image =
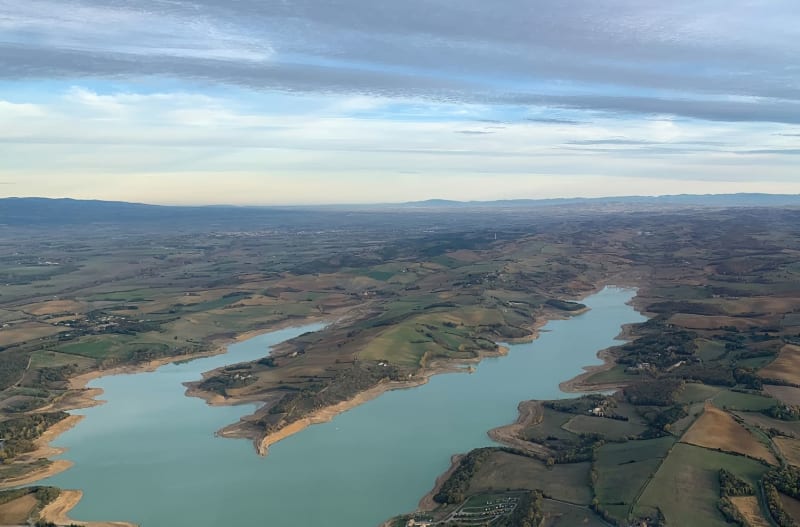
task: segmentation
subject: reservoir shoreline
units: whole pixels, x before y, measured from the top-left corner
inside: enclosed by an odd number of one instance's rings
[[[520,431],[542,421],[542,400],[528,400],[519,402],[517,419],[512,423],[491,429],[487,433],[492,440],[499,444],[538,456],[549,455],[548,449],[542,445],[522,440],[519,436]],[[583,372],[559,384],[559,391],[568,394],[576,394],[619,390],[624,386],[617,383],[596,384],[587,382],[590,377],[597,373],[609,370],[616,365],[617,356],[613,351],[615,345],[597,351],[597,357],[603,363],[583,367]],[[428,512],[440,505],[432,499],[452,473],[457,469],[465,453],[453,455],[449,468],[437,478],[434,487],[422,497],[416,509],[420,512]],[[601,287],[617,287],[636,290],[637,294],[627,303],[641,314],[645,314],[637,301],[639,288],[635,286],[619,286],[607,284]],[[619,335],[615,339],[623,343],[633,340],[630,329],[633,324],[624,324]],[[392,520],[388,520],[380,527],[388,527]],[[587,310],[581,310],[582,314]]]
[[[386,382],[363,392],[351,399],[316,412],[311,416],[292,424],[278,432],[258,439],[257,446],[264,454],[269,446],[304,429],[310,425],[328,421],[343,413],[388,391],[405,390],[428,383],[432,377],[441,373],[448,373],[465,370],[464,365],[477,363],[488,357],[497,357],[508,350],[503,348],[500,353],[487,353],[477,358],[466,361],[462,360],[436,363],[425,369],[423,373],[412,381]],[[87,383],[96,378],[114,375],[146,372],[154,370],[165,364],[224,353],[228,350],[226,343],[207,353],[161,360],[139,366],[118,368],[92,373],[74,378],[75,386],[85,387]],[[539,337],[541,327],[553,320],[573,318],[573,314],[564,314],[550,310],[541,314],[531,327],[532,335],[524,341],[533,341]],[[295,326],[315,320],[319,321],[321,317],[316,317],[312,320],[300,319],[291,320],[288,324],[274,325],[263,330],[243,334],[228,342],[240,342],[261,334],[277,331],[280,327]],[[103,391],[96,388],[87,390],[85,401],[86,405],[101,404],[96,398]],[[253,401],[239,401],[234,398],[224,400],[225,407]],[[66,494],[64,500],[69,499],[73,507],[81,497],[73,494]],[[603,284],[586,293],[584,298],[590,296],[606,286]],[[59,518],[65,518],[69,508],[61,507]],[[69,425],[73,425],[81,420],[81,416],[76,416]],[[107,523],[101,525],[131,525],[133,524]]]
[[[165,365],[222,355],[226,353],[231,344],[248,340],[257,336],[287,328],[307,325],[311,323],[329,320],[329,317],[305,317],[301,319],[288,319],[262,329],[251,330],[237,335],[231,338],[215,342],[210,350],[197,353],[179,355],[157,359],[138,364],[131,364],[92,371],[69,378],[69,389],[76,392],[64,399],[40,409],[39,411],[60,411],[69,412],[86,409],[106,403],[100,398],[104,392],[101,388],[89,388],[88,384],[94,380],[106,377],[121,375],[133,375],[152,372]],[[47,428],[43,434],[35,441],[36,449],[25,456],[31,458],[45,458],[50,459],[66,452],[66,448],[55,447],[50,444],[61,435],[79,424],[84,418],[80,415],[71,415]],[[72,467],[73,463],[67,460],[55,460],[50,465],[21,476],[0,481],[0,490],[29,485],[58,474]],[[244,401],[239,401],[228,404],[239,404]]]
[[[412,379],[401,381],[386,381],[361,392],[350,399],[320,409],[275,431],[268,433],[254,433],[251,429],[238,427],[241,422],[231,424],[218,431],[219,436],[230,438],[247,439],[252,441],[258,454],[262,456],[268,455],[269,447],[302,431],[312,425],[328,422],[342,413],[357,407],[389,391],[411,389],[427,384],[433,376],[447,373],[468,372],[465,367],[477,364],[487,358],[499,357],[508,354],[509,348],[499,343],[496,352],[479,351],[477,357],[468,359],[436,360],[423,369]],[[540,309],[535,320],[524,328],[530,332],[530,336],[514,339],[506,339],[507,344],[523,344],[532,342],[539,338],[541,329],[550,322],[556,320],[566,320],[585,314],[591,308],[585,307],[579,310],[567,312],[550,309]],[[230,397],[225,397],[190,386],[185,395],[201,398],[211,405],[235,405],[254,401]],[[607,287],[636,288],[632,286],[617,285],[617,281],[603,280],[589,290],[583,291],[572,299],[579,301],[596,294]],[[597,368],[606,368],[614,367],[613,363],[597,366]],[[584,367],[589,374],[599,370],[588,371],[590,367]]]

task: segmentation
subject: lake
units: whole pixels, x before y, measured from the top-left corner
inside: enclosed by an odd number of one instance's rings
[[[198,380],[203,372],[225,365],[263,357],[269,347],[307,331],[320,330],[319,324],[270,332],[230,346],[227,354],[163,366],[154,372],[104,377],[92,381],[89,386],[103,388],[106,404],[75,412],[86,416],[78,425],[57,438],[55,445],[69,449],[63,456],[75,463],[74,467],[42,483],[84,491],[84,497],[70,515],[79,520],[125,520],[147,527],[218,527],[222,525],[285,527],[372,527],[397,514],[411,511],[450,463],[450,455],[493,444],[486,431],[515,421],[520,400],[569,397],[558,389],[559,383],[581,373],[583,366],[599,363],[595,353],[614,344],[622,325],[646,320],[626,303],[636,294],[633,290],[608,287],[584,300],[590,311],[570,319],[549,322],[534,342],[512,346],[507,356],[482,360],[474,373],[451,373],[434,376],[423,386],[386,393],[323,424],[313,426],[270,447],[268,457],[257,457],[251,441],[216,438],[213,432],[255,410],[253,406],[209,407],[202,399],[185,397],[183,382]]]

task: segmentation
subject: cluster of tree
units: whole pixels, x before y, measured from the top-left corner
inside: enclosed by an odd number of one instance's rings
[[[282,419],[276,421],[268,416],[266,420],[262,419],[259,423],[270,431],[278,427],[298,420],[310,413],[319,409],[340,403],[351,398],[356,394],[373,387],[385,380],[398,381],[404,378],[400,369],[392,364],[381,365],[366,361],[360,361],[348,368],[335,370],[330,377],[316,377],[308,384],[300,390],[289,391],[275,404],[269,409],[268,414],[275,415],[282,415]],[[217,376],[208,379],[200,386],[204,388],[206,383]]]
[[[30,354],[23,351],[12,351],[0,349],[0,391],[12,386],[19,382],[28,366]]]
[[[696,333],[684,330],[678,330],[667,325],[665,321],[656,318],[647,323],[641,324],[638,330],[645,332],[642,336],[620,348],[622,353],[616,362],[628,366],[636,366],[642,363],[648,363],[661,368],[669,367],[680,360],[685,360],[696,352],[695,340],[697,337]]]
[[[776,405],[762,410],[762,413],[773,418],[785,421],[795,421],[800,420],[800,408],[792,405]]]
[[[21,396],[6,403],[5,411],[9,414],[19,414],[29,412],[35,410],[44,406],[48,403],[47,396],[43,397],[29,396]]]
[[[224,396],[228,396],[228,390],[243,387],[253,383],[255,379],[253,376],[237,372],[223,371],[202,381],[199,386],[202,390],[219,394]]]
[[[64,366],[48,367],[42,367],[37,370],[37,378],[38,386],[49,389],[63,389],[68,381],[70,375],[74,373],[76,368],[72,365],[62,365]]]
[[[538,491],[530,491],[523,494],[519,499],[516,507],[511,515],[500,520],[496,525],[499,527],[537,527],[542,523],[544,516],[542,504],[542,494]]]
[[[612,398],[599,394],[589,394],[574,399],[554,400],[542,403],[544,407],[560,412],[574,414],[584,414],[599,406],[615,404]]]
[[[752,527],[752,525],[731,501],[729,497],[721,497],[717,504],[718,509],[722,514],[728,523],[736,525],[740,527]]]
[[[43,507],[56,499],[60,495],[60,491],[57,487],[43,486],[34,486],[0,491],[0,505],[8,503],[22,497],[32,494],[38,502],[39,507]]]
[[[722,497],[750,496],[754,494],[754,489],[749,483],[727,470],[723,468],[719,472],[719,476],[720,492]]]
[[[175,349],[166,344],[148,344],[131,349],[127,358],[129,362],[136,363],[143,363],[166,357],[177,355],[183,352],[189,352],[189,349]],[[194,347],[192,351],[197,351]]]
[[[548,436],[543,438],[541,437],[532,437],[531,441],[544,445],[555,454],[543,460],[550,466],[554,464],[562,464],[577,463],[594,460],[596,447],[597,448],[605,443],[604,437],[599,434],[581,433],[575,439],[563,437]]]
[[[501,339],[517,339],[530,337],[532,333],[528,330],[520,327],[504,324],[490,324],[485,327],[488,328],[488,336],[493,337],[498,337]]]
[[[647,381],[634,383],[624,388],[623,392],[628,401],[632,404],[639,405],[668,406],[674,404],[676,396],[684,384],[682,380],[676,379],[658,379]]]
[[[586,308],[586,305],[577,302],[560,300],[558,299],[550,299],[545,302],[547,306],[553,307],[560,310],[569,311],[578,311]]]
[[[434,501],[441,504],[454,504],[463,502],[465,498],[465,493],[469,486],[470,481],[480,466],[496,449],[490,448],[480,448],[472,451],[464,456],[460,461],[458,466],[442,485],[437,493],[433,497]]]
[[[15,489],[7,490],[0,491],[0,505],[4,504],[29,494],[32,492],[30,488],[19,488]]]
[[[674,300],[654,303],[647,306],[647,311],[655,313],[671,315],[676,313],[680,313],[702,315],[725,315],[727,314],[721,307],[716,304]]]
[[[598,499],[595,497],[589,507],[606,522],[612,525],[620,527],[626,527],[634,525],[646,525],[650,527],[663,527],[667,525],[665,517],[661,509],[657,508],[655,517],[651,516],[643,516],[632,519],[627,518],[623,519],[613,516],[610,512],[603,508]],[[621,501],[618,505],[625,505]]]
[[[258,364],[271,368],[277,367],[277,363],[275,358],[271,356],[268,356],[258,360],[257,363]]]
[[[761,390],[763,386],[762,380],[752,368],[737,368],[733,370],[733,376],[736,382],[737,383],[753,390]]]
[[[755,358],[766,357],[772,357],[778,354],[777,353],[776,350],[770,349],[747,349],[737,352],[735,356],[736,360],[743,360]],[[727,350],[727,344],[726,347]]]
[[[612,525],[617,526],[621,525],[620,520],[615,517],[607,510],[602,506],[598,498],[595,497],[592,501],[590,508],[608,523]],[[594,474],[593,477],[597,477]]]
[[[68,416],[67,412],[50,412],[25,415],[0,422],[0,439],[4,439],[0,451],[0,461],[4,462],[15,457],[20,454],[34,449],[34,440],[41,436],[46,429]]]
[[[151,344],[142,345],[131,348],[125,355],[118,355],[106,356],[101,359],[101,365],[104,367],[111,367],[121,364],[133,364],[144,363],[159,359],[197,353],[208,350],[208,346],[196,344],[179,347],[172,347],[163,343],[149,343]]]
[[[765,384],[796,387],[800,389],[800,384],[795,383],[782,379],[765,377],[761,377],[762,382]]]
[[[640,413],[648,422],[648,429],[643,432],[639,437],[641,439],[647,439],[664,436],[670,432],[672,424],[688,415],[685,406],[681,405],[674,405],[666,409],[654,408],[640,409]]]
[[[714,364],[694,363],[685,364],[671,372],[672,377],[685,380],[696,381],[711,385],[724,386],[732,386],[736,385],[736,380],[730,367],[721,367],[719,363]]]
[[[772,482],[765,479],[763,486],[769,512],[774,522],[778,524],[781,527],[798,527],[798,525],[783,508],[778,490]]]
[[[41,506],[45,506],[55,500],[60,495],[60,491],[57,487],[44,486],[32,487],[35,497]]]
[[[554,458],[554,463],[561,464],[577,463],[594,460],[596,448],[603,445],[605,442],[602,436],[598,434],[581,433],[578,440],[573,442],[561,442],[560,448],[557,450],[557,454]]]
[[[762,482],[768,507],[773,520],[781,527],[798,527],[798,525],[784,509],[780,497],[780,493],[784,494],[796,499],[800,499],[800,471],[789,466],[785,466],[769,472],[764,477]]]
[[[800,499],[800,471],[790,466],[784,467],[771,471],[764,476],[764,484],[769,483],[776,487],[781,492],[794,498]]]

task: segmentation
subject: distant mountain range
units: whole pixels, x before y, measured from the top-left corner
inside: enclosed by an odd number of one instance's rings
[[[690,194],[655,196],[631,196],[584,198],[521,199],[517,199],[486,201],[457,201],[442,199],[434,199],[404,203],[403,206],[440,208],[449,207],[535,207],[557,205],[590,204],[641,204],[678,205],[724,207],[731,207],[742,206],[751,207],[800,205],[800,195],[790,194],[738,193],[736,194],[716,194],[694,195]]]
[[[96,223],[109,224],[142,223],[163,224],[167,222],[181,226],[190,226],[194,222],[201,222],[205,224],[222,223],[245,220],[266,220],[298,215],[301,211],[275,207],[253,209],[230,206],[168,206],[112,201],[36,198],[0,198],[0,225],[70,225]]]
[[[166,222],[187,226],[200,221],[205,224],[218,224],[222,227],[243,222],[264,227],[281,224],[287,221],[302,221],[311,217],[339,215],[344,211],[363,212],[418,210],[423,209],[430,211],[466,210],[471,208],[514,209],[552,207],[629,207],[639,209],[650,205],[664,207],[755,207],[800,206],[800,195],[752,194],[641,196],[590,198],[523,199],[488,201],[458,201],[439,199],[393,204],[309,206],[268,206],[260,207],[221,205],[209,206],[164,206],[124,202],[87,200],[36,198],[0,198],[0,225],[69,225],[93,223],[119,224],[128,223],[147,223],[156,224]]]

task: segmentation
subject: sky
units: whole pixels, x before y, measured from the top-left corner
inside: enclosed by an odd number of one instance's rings
[[[193,0],[0,0],[0,196],[68,197],[173,204],[293,204],[395,202],[434,198],[469,200],[747,192],[800,193],[800,3],[796,0],[496,0]]]

